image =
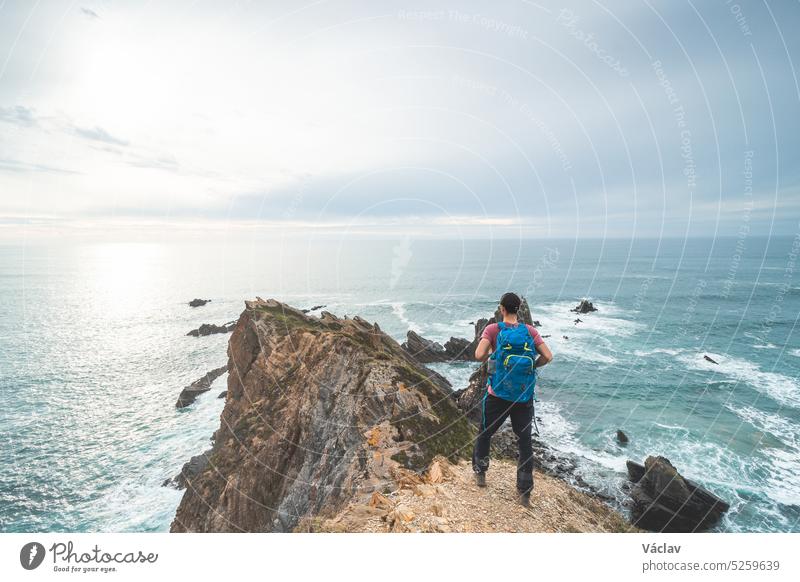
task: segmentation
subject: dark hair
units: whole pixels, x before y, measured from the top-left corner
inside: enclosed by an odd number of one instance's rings
[[[504,294],[501,298],[500,303],[505,309],[509,314],[516,314],[519,309],[521,304],[521,300],[519,296],[511,292],[509,292]]]

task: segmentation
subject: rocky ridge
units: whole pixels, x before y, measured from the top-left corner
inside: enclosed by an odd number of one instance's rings
[[[469,456],[475,431],[454,405],[446,379],[414,362],[391,337],[361,318],[340,319],[324,311],[318,319],[274,300],[248,301],[230,337],[228,391],[219,429],[215,432],[207,466],[187,481],[187,487],[170,531],[292,531],[304,517],[336,513],[355,497],[390,488],[404,471],[423,471],[438,453],[456,459]]]
[[[459,408],[451,388],[444,378],[421,365],[378,327],[359,318],[338,318],[324,311],[318,319],[274,300],[248,301],[229,340],[228,385],[225,407],[210,450],[192,459],[170,485],[187,486],[170,531],[335,531],[490,531],[501,531],[505,526],[518,531],[621,531],[627,527],[621,517],[602,503],[562,482],[540,474],[544,463],[537,465],[540,509],[544,511],[543,520],[525,519],[523,507],[505,502],[502,495],[511,495],[515,464],[495,461],[490,487],[502,488],[502,494],[473,491],[469,458],[476,429]],[[470,513],[475,504],[486,506],[481,510],[524,516],[503,526]],[[496,438],[495,454],[514,449],[511,436]],[[580,514],[587,519],[564,520],[565,516]],[[559,530],[558,522],[573,523]]]

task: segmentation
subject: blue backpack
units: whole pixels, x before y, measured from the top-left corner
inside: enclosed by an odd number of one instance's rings
[[[499,331],[496,343],[496,348],[489,361],[489,382],[493,392],[497,397],[513,402],[527,402],[533,399],[536,380],[535,360],[537,356],[533,339],[526,325],[521,323],[514,327],[508,326],[503,322],[498,322]]]

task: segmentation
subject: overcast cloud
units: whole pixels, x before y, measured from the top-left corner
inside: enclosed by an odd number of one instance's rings
[[[0,223],[6,236],[21,236],[31,223],[54,229],[125,219],[126,224],[167,222],[302,228],[336,225],[483,236],[636,236],[737,234],[744,225],[753,233],[794,234],[800,217],[800,89],[795,68],[800,61],[799,3],[669,2],[343,2],[275,3],[149,2],[34,3],[14,0],[0,4]]]

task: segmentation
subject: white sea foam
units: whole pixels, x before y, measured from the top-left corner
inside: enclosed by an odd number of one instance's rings
[[[752,362],[739,358],[733,358],[710,352],[705,352],[719,364],[715,364],[705,360],[702,354],[698,354],[679,356],[679,360],[686,364],[689,368],[722,375],[735,380],[747,383],[756,390],[765,394],[781,404],[794,407],[800,407],[800,385],[796,379],[774,372],[765,372]]]
[[[780,504],[800,506],[800,451],[795,450],[770,449],[769,454],[771,458],[770,472],[767,479],[768,485],[766,492],[769,497]]]
[[[434,363],[426,364],[426,366],[445,377],[451,384],[454,390],[465,388],[468,386],[470,377],[479,366],[475,363],[471,363],[465,362],[463,363]]]
[[[611,354],[589,349],[580,344],[570,336],[570,340],[564,340],[560,338],[553,339],[549,338],[546,340],[552,351],[558,355],[559,359],[563,357],[567,359],[576,359],[586,361],[611,365],[617,363],[618,359]]]
[[[725,407],[743,420],[762,432],[766,432],[774,436],[786,445],[791,447],[800,448],[800,428],[797,424],[786,418],[780,415],[763,411],[750,406],[740,406],[729,403],[725,403]]]
[[[635,356],[640,357],[647,357],[652,356],[658,354],[662,354],[672,356],[676,356],[680,354],[682,350],[663,348],[657,348],[650,350],[636,350],[633,352]]]
[[[578,360],[610,365],[618,363],[617,338],[630,336],[646,328],[642,323],[619,317],[625,311],[610,304],[604,303],[598,306],[599,311],[586,314],[577,314],[570,311],[576,304],[572,302],[560,302],[541,306],[535,309],[532,314],[534,320],[539,320],[542,325],[539,331],[543,334],[551,336],[546,341],[559,358]],[[574,324],[578,317],[582,322]]]
[[[542,439],[556,451],[573,455],[579,458],[591,461],[602,467],[617,472],[624,472],[626,468],[625,458],[601,451],[597,451],[583,445],[577,439],[577,427],[562,414],[561,406],[557,403],[550,401],[541,401],[536,403],[536,414],[543,420],[538,425]]]
[[[579,314],[569,311],[575,305],[570,302],[561,302],[553,304],[545,305],[533,312],[533,320],[539,319],[547,333],[571,335],[579,335],[586,334],[608,336],[630,336],[646,327],[642,323],[619,317],[624,311],[618,308],[605,304],[598,306],[599,311],[586,314]],[[574,321],[579,318],[581,322],[576,325]]]
[[[768,474],[765,492],[772,500],[785,505],[800,505],[800,427],[795,423],[781,415],[767,412],[748,406],[735,406],[731,404],[725,404],[728,409],[761,432],[769,433],[782,443],[783,448],[775,447],[764,447],[762,451],[768,460]]]
[[[741,477],[749,465],[751,459],[735,454],[725,445],[704,437],[692,437],[684,428],[667,435],[662,431],[653,431],[641,434],[636,440],[635,449],[641,451],[646,455],[660,455],[669,459],[683,475],[718,490],[724,489],[735,490],[752,486]]]
[[[800,349],[789,350],[789,354],[796,357],[800,357]]]
[[[687,432],[689,431],[685,427],[673,425],[669,425],[656,422],[654,422],[653,425],[667,430],[674,431]]]
[[[418,333],[422,333],[422,328],[408,318],[405,310],[406,304],[403,302],[389,302],[393,313],[409,330],[412,330]]]
[[[452,337],[459,337],[471,340],[474,332],[469,326],[466,327],[457,323],[434,323],[426,326],[426,338],[444,344]]]

